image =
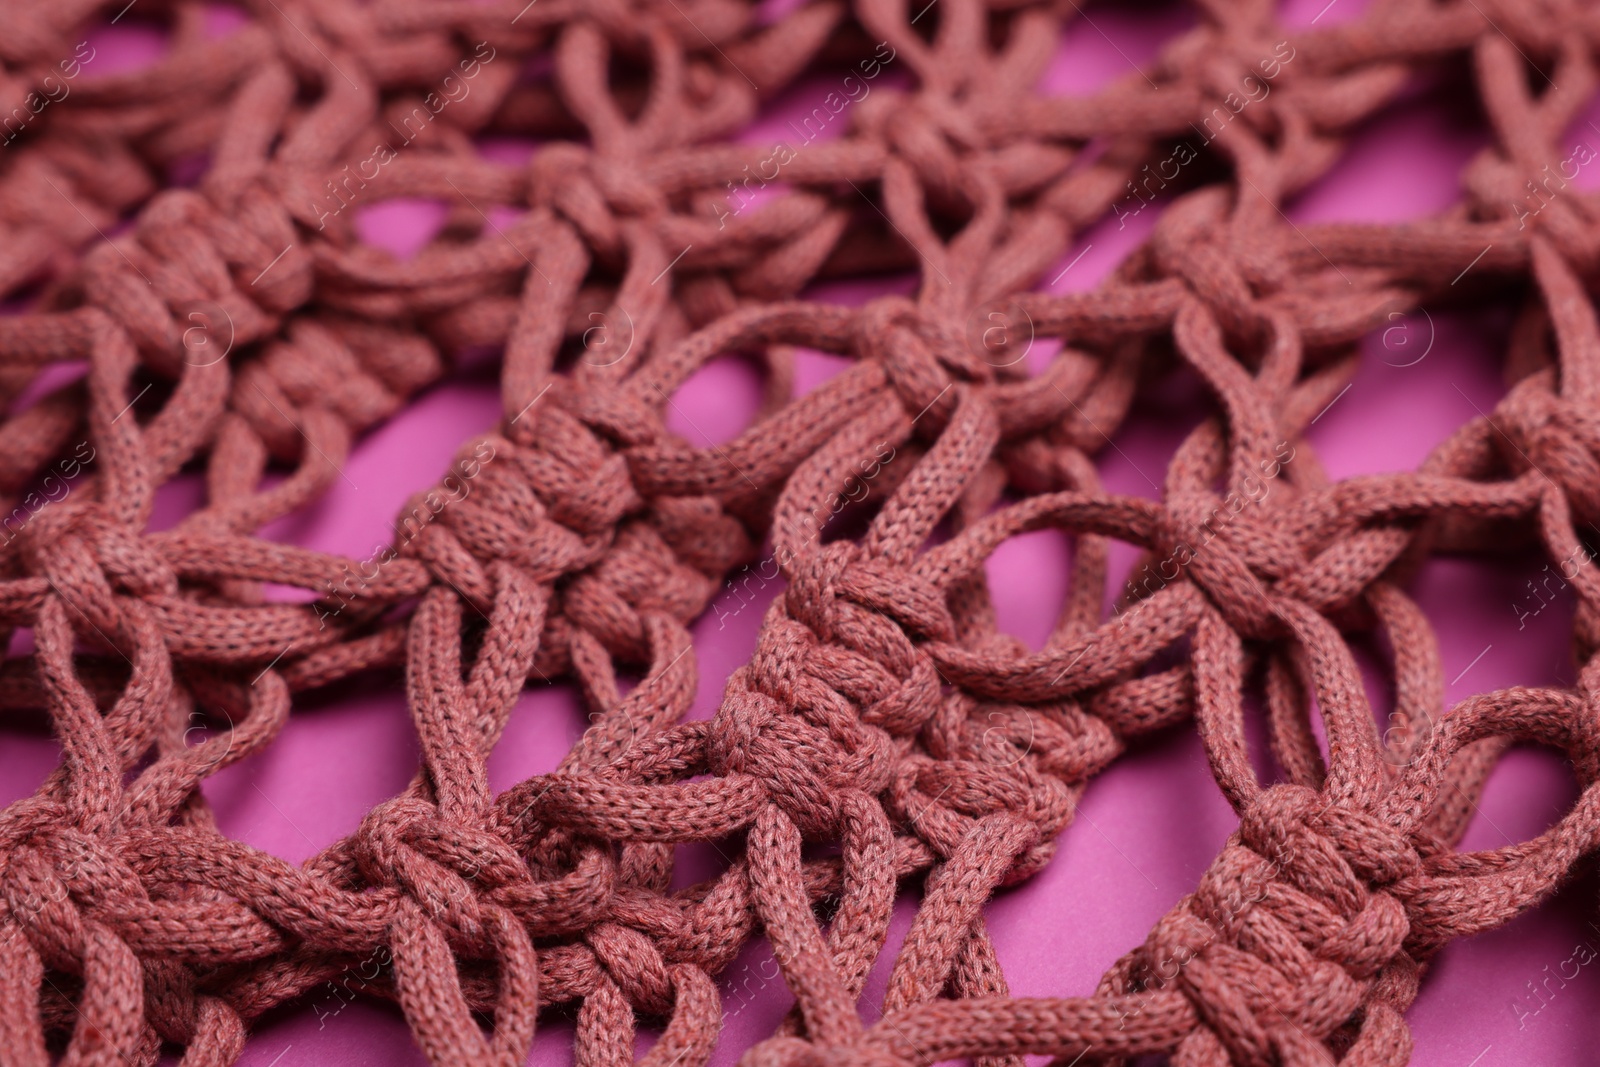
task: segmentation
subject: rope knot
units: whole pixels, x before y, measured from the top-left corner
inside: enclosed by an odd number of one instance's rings
[[[843,579],[850,562],[860,556],[860,548],[852,542],[836,541],[823,546],[817,551],[804,554],[793,561],[788,572],[789,585],[785,593],[784,603],[790,617],[813,632],[819,640],[826,642],[833,638],[842,621],[839,599],[843,591]]]
[[[1421,871],[1421,860],[1411,843],[1369,815],[1325,800],[1315,791],[1302,786],[1276,785],[1262,792],[1242,813],[1239,833],[1208,870],[1196,892],[1158,925],[1139,954],[1135,972],[1146,987],[1176,982],[1205,1021],[1209,1037],[1192,1036],[1199,1045],[1219,1041],[1236,1063],[1265,1066],[1321,1047],[1361,1011],[1380,975],[1401,957],[1410,926],[1404,906],[1391,889]]]
[[[1232,629],[1248,638],[1267,640],[1283,630],[1271,604],[1277,561],[1294,558],[1294,551],[1259,513],[1261,508],[1232,494],[1220,500],[1212,493],[1173,494],[1169,502],[1177,528],[1169,538],[1170,549],[1153,566],[1154,573],[1140,579],[1148,586],[1152,576],[1163,584],[1182,573],[1205,592]]]
[[[396,885],[412,898],[425,915],[467,945],[480,949],[487,947],[484,904],[478,899],[510,883],[529,880],[526,867],[515,851],[495,834],[445,821],[434,806],[418,798],[398,797],[378,806],[364,819],[355,843],[356,859],[364,875],[378,885]]]
[[[1537,470],[1559,486],[1571,502],[1578,517],[1586,522],[1600,518],[1600,425],[1589,405],[1576,403],[1555,393],[1552,373],[1544,372],[1528,376],[1516,385],[1500,403],[1492,420],[1504,433],[1495,435],[1507,465],[1514,471]]]
[[[639,930],[612,922],[600,924],[585,936],[586,941],[629,1003],[649,1014],[663,1016],[670,1014],[676,991],[671,974],[656,944]]]

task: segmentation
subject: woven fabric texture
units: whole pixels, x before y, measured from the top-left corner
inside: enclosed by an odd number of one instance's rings
[[[12,640],[0,677],[6,721],[48,717],[62,760],[39,791],[0,812],[0,1061],[21,1066],[235,1062],[254,1019],[369,960],[433,1064],[524,1063],[541,1009],[574,1010],[580,1067],[630,1063],[638,1017],[662,1028],[646,1067],[701,1067],[719,1039],[717,975],[752,937],[768,939],[796,1007],[778,1033],[743,1053],[749,1067],[920,1067],[953,1058],[1016,1067],[1028,1053],[1105,1066],[1156,1053],[1183,1067],[1405,1064],[1412,1045],[1403,1017],[1431,956],[1449,940],[1499,926],[1545,897],[1600,840],[1600,576],[1600,327],[1585,283],[1600,271],[1600,201],[1570,185],[1564,133],[1595,90],[1600,11],[1568,0],[1377,0],[1351,22],[1286,31],[1260,0],[1206,0],[1150,67],[1087,97],[1048,97],[1035,88],[1065,29],[1085,17],[1073,0],[834,0],[758,6],[738,0],[249,0],[227,34],[199,4],[143,0],[139,16],[169,21],[172,48],[151,68],[90,78],[84,32],[122,2],[9,0],[0,24],[0,290],[15,312],[0,318],[1,623]],[[982,916],[987,899],[1046,865],[1087,781],[1143,734],[1193,728],[1241,824],[1198,886],[1084,998],[1012,999]],[[298,867],[221,835],[199,789],[206,776],[272,743],[299,692],[402,671],[424,765],[347,838]],[[1302,433],[1351,381],[1360,339],[1408,308],[1493,297],[1516,303],[1504,397],[1410,472],[1330,482]],[[1504,689],[1445,710],[1438,645],[1406,582],[1432,555],[1544,551],[1575,590],[1576,687]],[[391,549],[358,561],[262,539],[262,526],[342,487],[351,442],[484,348],[497,350],[504,417],[398,517]],[[1282,205],[1336,164],[1348,133],[1432,70],[1472,85],[1493,136],[1464,170],[1458,204],[1426,223],[1295,226]],[[1583,790],[1576,806],[1536,840],[1484,853],[1456,849],[1487,774],[1514,740],[1565,751]],[[1174,454],[1157,501],[1106,493],[1093,466],[1137,396],[1183,366],[1204,383],[1211,412]],[[1048,526],[1071,536],[1073,584],[1050,641],[1037,652],[997,629],[983,563],[1008,538]],[[727,581],[752,570],[786,584],[712,720],[685,719],[697,675],[688,627]],[[494,796],[484,767],[524,687],[564,678],[581,689],[594,722],[560,768]],[[666,428],[675,390],[707,362],[732,353],[762,368],[767,396],[757,421],[726,445],[695,448]],[[1085,225],[1159,210],[1151,238],[1092,293],[1037,292]],[[401,195],[450,205],[441,233],[404,262],[361,241],[355,208]],[[741,143],[763,102],[819,70],[840,81],[793,145]],[[876,1023],[859,1002],[899,894],[920,900]],[[916,293],[846,308],[806,297],[814,282],[914,270]],[[170,529],[149,530],[155,491],[185,470],[204,472],[204,502]],[[1396,712],[1376,723],[1350,642],[1382,647]],[[850,357],[850,367],[803,397],[792,395],[797,347]],[[713,880],[675,887],[675,849],[713,841],[730,859]],[[1105,610],[1112,539],[1146,551],[1133,583]],[[540,142],[526,165],[489,162],[477,141],[499,133]],[[1244,724],[1265,719],[1275,777],[1257,775]]]

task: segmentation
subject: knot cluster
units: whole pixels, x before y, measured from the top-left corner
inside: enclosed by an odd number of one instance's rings
[[[170,49],[150,68],[95,77],[87,29],[120,4],[16,1],[0,52],[0,298],[27,309],[0,319],[0,633],[26,652],[0,658],[0,714],[45,712],[62,758],[36,792],[0,811],[0,1045],[9,1064],[233,1063],[261,1015],[359,968],[364,990],[396,1001],[431,1063],[525,1063],[541,1007],[575,1005],[580,1063],[627,1064],[640,1017],[662,1025],[647,1067],[703,1067],[722,1028],[717,976],[753,937],[767,940],[796,1007],[748,1067],[921,1067],[962,1057],[1009,1067],[1036,1053],[1105,1066],[1159,1054],[1184,1067],[1405,1063],[1407,1009],[1433,952],[1530,908],[1600,844],[1600,583],[1591,567],[1600,512],[1600,326],[1589,291],[1600,268],[1600,203],[1573,180],[1589,156],[1559,142],[1595,88],[1600,22],[1578,4],[1376,2],[1348,23],[1286,32],[1268,4],[1211,5],[1142,72],[1084,96],[1036,92],[1078,5],[995,0],[809,2],[281,0],[220,25],[198,5],[147,0],[135,15],[166,27]],[[1088,782],[1143,735],[1191,722],[1241,826],[1197,886],[1086,998],[1011,998],[982,906],[1047,863]],[[272,743],[299,693],[401,675],[422,758],[414,779],[344,838],[297,866],[223,836],[200,788],[207,777]],[[1350,386],[1364,338],[1412,310],[1485,295],[1484,278],[1517,301],[1504,396],[1408,472],[1331,481],[1304,433]],[[1444,678],[1432,626],[1405,589],[1430,554],[1530,548],[1546,552],[1575,591],[1575,686],[1485,693],[1443,714]],[[1282,206],[1337,163],[1345,137],[1435,65],[1465,59],[1493,135],[1463,172],[1461,203],[1427,223],[1293,225]],[[477,373],[495,351],[502,415],[397,515],[392,542],[364,561],[276,542],[261,531],[340,487],[355,443],[449,373]],[[1571,812],[1535,840],[1484,854],[1456,851],[1484,777],[1516,739],[1565,750],[1585,791]],[[1154,500],[1107,493],[1095,466],[1135,402],[1180,367],[1211,404],[1176,450]],[[1035,650],[999,630],[984,566],[1007,540],[1049,527],[1071,544],[1072,584],[1049,639]],[[526,685],[569,680],[590,707],[590,726],[558,768],[495,795],[485,768]],[[688,626],[750,565],[784,585],[711,719],[689,719],[697,665]],[[734,440],[699,447],[671,430],[676,395],[703,366],[732,355],[762,372],[761,411]],[[1149,210],[1150,237],[1093,291],[1056,293],[1070,246],[1090,223]],[[403,196],[443,203],[441,228],[408,260],[372,246],[356,223],[361,208]],[[859,1010],[899,893],[914,881],[921,898],[874,1025]],[[1395,714],[1378,732],[1351,644],[1371,632],[1387,647]],[[919,285],[851,308],[819,298],[823,283],[912,270]],[[751,138],[766,102],[828,83],[776,146]],[[727,865],[697,886],[674,881],[678,847],[715,844]],[[1244,722],[1259,697],[1280,776],[1258,780]],[[1110,541],[1144,553],[1107,619]],[[800,351],[842,356],[848,368],[797,396]],[[198,501],[177,523],[154,529],[159,492],[188,483]]]

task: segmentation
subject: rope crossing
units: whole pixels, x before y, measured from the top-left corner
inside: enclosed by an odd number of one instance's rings
[[[158,22],[170,44],[151,67],[98,73],[88,35],[119,3],[12,0],[0,44],[0,296],[20,311],[0,318],[0,625],[19,653],[0,661],[0,706],[8,731],[46,714],[61,760],[36,793],[0,811],[0,1051],[16,1065],[233,1064],[259,1017],[359,968],[368,992],[394,1000],[432,1064],[524,1064],[541,1008],[570,1007],[583,1067],[631,1063],[637,1016],[662,1025],[643,1067],[702,1067],[717,1043],[723,1010],[714,979],[754,937],[767,939],[796,1008],[746,1067],[921,1067],[960,1057],[1005,1067],[1039,1053],[1090,1067],[1161,1053],[1179,1067],[1405,1064],[1412,1044],[1403,1016],[1435,951],[1533,907],[1600,844],[1600,578],[1600,328],[1587,288],[1600,270],[1600,201],[1571,180],[1587,159],[1564,140],[1595,90],[1600,13],[1570,0],[1377,0],[1352,20],[1287,30],[1264,0],[1206,1],[1152,64],[1086,96],[1036,90],[1079,6],[1021,0],[804,0],[538,0],[243,0],[226,21],[186,0],[145,0],[130,17]],[[1085,998],[1011,998],[982,905],[1047,865],[1088,781],[1143,735],[1193,727],[1241,826],[1197,885]],[[208,776],[272,744],[298,693],[402,671],[423,765],[349,836],[296,866],[222,835],[199,788]],[[1503,397],[1408,472],[1330,480],[1304,432],[1350,385],[1361,339],[1406,312],[1491,292],[1515,305]],[[1487,692],[1446,711],[1439,645],[1407,582],[1429,557],[1545,552],[1574,590],[1575,687]],[[352,444],[486,348],[497,350],[502,416],[396,517],[394,544],[364,561],[279,543],[259,531],[345,485]],[[1405,224],[1292,224],[1282,206],[1333,168],[1356,127],[1441,69],[1468,79],[1489,127],[1448,211]],[[1516,740],[1566,752],[1583,790],[1573,809],[1533,841],[1475,854],[1456,850],[1487,774]],[[1202,382],[1207,415],[1175,451],[1156,501],[1107,493],[1093,464],[1136,401],[1178,367]],[[1048,527],[1071,540],[1073,578],[1051,638],[1036,652],[998,630],[983,562],[1010,538]],[[711,720],[686,719],[698,672],[688,628],[735,573],[754,565],[785,584]],[[593,724],[555,771],[494,795],[485,766],[525,685],[572,682]],[[759,418],[732,442],[699,449],[667,427],[676,393],[701,366],[730,353],[754,362],[766,382]],[[1086,226],[1153,214],[1150,237],[1092,292],[1044,292]],[[363,240],[358,209],[402,196],[443,202],[443,228],[403,261]],[[875,1024],[860,1004],[899,893],[921,893]],[[1349,642],[1382,637],[1396,710],[1380,737]],[[827,83],[782,148],[742,139],[770,100]],[[845,307],[812,298],[818,282],[914,273],[914,292]],[[709,882],[673,888],[676,846],[713,841],[732,858]],[[170,529],[150,529],[158,490],[189,472],[204,480],[202,501]],[[1111,540],[1139,547],[1141,583],[1105,614]],[[1258,780],[1245,741],[1246,699],[1264,710],[1279,780]],[[796,350],[845,356],[848,369],[797,397]],[[538,143],[526,161],[482,147],[505,137]],[[266,583],[305,590],[309,604],[267,600]]]

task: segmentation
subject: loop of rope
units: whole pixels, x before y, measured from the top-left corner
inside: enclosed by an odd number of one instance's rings
[[[1600,205],[1572,180],[1585,155],[1560,141],[1595,88],[1596,21],[1574,5],[1376,3],[1352,22],[1287,35],[1267,4],[1214,4],[1143,73],[1082,97],[1036,93],[1075,6],[943,0],[927,24],[906,0],[802,3],[780,13],[726,0],[271,4],[220,34],[194,5],[154,5],[171,47],[152,67],[97,77],[84,34],[105,4],[16,4],[0,47],[0,115],[28,116],[0,147],[0,295],[38,306],[0,319],[0,624],[32,631],[33,652],[0,661],[0,710],[45,709],[62,757],[36,793],[0,812],[0,1045],[20,1064],[153,1063],[166,1042],[195,1064],[233,1063],[260,1015],[381,958],[367,989],[397,1001],[431,1063],[523,1063],[541,1007],[576,1002],[578,1060],[613,1067],[632,1060],[637,1014],[665,1023],[648,1067],[704,1065],[722,1025],[714,975],[763,935],[796,1008],[745,1060],[756,1065],[918,1067],[961,1056],[1012,1067],[1028,1054],[1220,1064],[1404,1064],[1412,1041],[1403,1019],[1427,962],[1449,940],[1499,926],[1536,902],[1600,844],[1600,583],[1589,566],[1600,509],[1600,328],[1586,283],[1600,263]],[[1047,864],[1089,781],[1143,735],[1191,720],[1241,826],[1197,886],[1086,998],[1011,998],[982,905]],[[1463,268],[1527,287],[1509,348],[1507,393],[1410,472],[1330,480],[1304,434],[1352,381],[1361,337],[1460,282]],[[298,692],[400,668],[422,761],[409,786],[301,866],[223,837],[200,784],[272,742]],[[1438,642],[1405,582],[1429,553],[1500,549],[1538,544],[1575,590],[1576,686],[1484,693],[1446,714]],[[1463,170],[1463,203],[1427,223],[1286,225],[1281,205],[1332,168],[1345,138],[1437,59],[1468,59],[1493,137]],[[499,349],[500,419],[397,515],[392,542],[361,561],[269,541],[262,528],[341,488],[360,438],[486,348]],[[1513,740],[1567,752],[1585,790],[1571,811],[1534,841],[1476,854],[1455,851],[1487,775]],[[1143,389],[1180,363],[1214,404],[1178,447],[1153,500],[1107,493],[1094,466]],[[1067,604],[1037,651],[1000,631],[984,568],[1004,542],[1045,527],[1065,534],[1074,557]],[[526,684],[572,680],[592,723],[558,768],[494,795],[486,767]],[[699,672],[688,627],[742,567],[782,587],[711,720],[689,719]],[[730,441],[696,446],[673,431],[680,389],[723,356],[746,358],[766,377],[760,416]],[[1054,293],[1055,265],[1094,220],[1135,218],[1162,201],[1148,240],[1093,292]],[[442,229],[407,260],[366,243],[359,211],[396,196],[442,201]],[[842,62],[852,73],[779,146],[742,141],[765,102]],[[922,893],[873,1024],[858,1003],[888,938],[898,886],[915,877]],[[1392,650],[1393,725],[1376,731],[1351,635],[1376,628]],[[912,268],[921,285],[850,309],[813,298],[818,283]],[[675,889],[675,847],[692,842],[733,853],[710,882]],[[199,469],[203,500],[172,529],[149,530],[160,492]],[[1281,782],[1258,779],[1244,721],[1258,683]],[[1144,552],[1109,619],[1102,612],[1112,539]],[[849,368],[796,397],[796,351],[843,356]],[[526,162],[479,148],[505,133],[541,142]],[[310,604],[267,597],[266,584],[301,589]]]

